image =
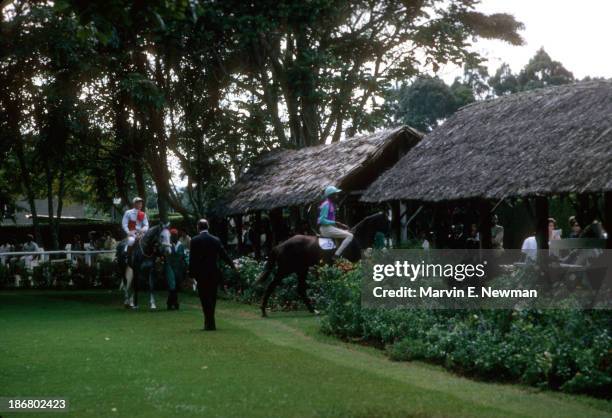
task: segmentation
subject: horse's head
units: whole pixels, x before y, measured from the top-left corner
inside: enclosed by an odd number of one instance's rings
[[[143,237],[141,241],[141,245],[144,253],[148,255],[154,255],[159,256],[170,253],[172,244],[171,243],[170,233],[168,225],[158,224],[149,229]]]
[[[365,218],[353,227],[351,230],[356,240],[362,249],[372,247],[377,233],[382,233],[387,239],[390,233],[390,227],[391,223],[387,215],[383,212],[379,212]]]

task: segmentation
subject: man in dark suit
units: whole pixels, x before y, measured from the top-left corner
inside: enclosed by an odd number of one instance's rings
[[[201,302],[204,315],[204,330],[216,330],[214,317],[218,286],[221,280],[221,272],[218,266],[218,261],[220,257],[231,267],[236,270],[234,263],[226,252],[219,238],[209,233],[209,226],[208,221],[204,219],[200,219],[197,224],[198,235],[191,239],[189,259],[189,271],[190,277],[194,278],[197,282],[198,293]]]

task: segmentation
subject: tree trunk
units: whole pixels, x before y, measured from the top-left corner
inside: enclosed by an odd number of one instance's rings
[[[23,147],[22,138],[19,136],[16,140],[17,142],[16,151],[20,169],[20,176],[21,182],[25,190],[32,218],[35,240],[39,245],[43,245],[39,220],[35,203],[35,197],[33,189],[29,170],[25,159],[25,155]]]
[[[120,198],[122,202],[119,206],[124,207],[129,206],[129,202],[128,189],[125,177],[125,168],[122,163],[119,159],[115,159],[114,166],[115,180],[115,184]]]
[[[133,155],[133,150],[131,145],[130,130],[127,114],[128,98],[126,92],[121,89],[118,93],[118,99],[115,108],[114,130],[115,134],[115,140],[119,145],[119,151],[121,155],[113,161],[114,167],[116,188],[122,201],[122,207],[130,206],[128,191],[128,187],[126,181],[126,163],[124,158]],[[144,200],[147,196],[141,196]]]
[[[305,146],[317,145],[319,142],[318,134],[319,130],[319,124],[315,86],[316,82],[316,68],[313,68],[310,57],[313,52],[309,46],[305,28],[301,27],[297,29],[296,44],[297,56],[296,63],[300,69],[300,89],[301,121],[303,142]]]
[[[56,251],[59,247],[59,240],[57,228],[54,227],[54,219],[53,190],[53,174],[48,161],[45,161],[46,182],[47,192],[48,216],[48,223],[51,234],[51,249]]]
[[[56,249],[60,249],[60,243],[59,239],[60,235],[60,225],[63,208],[63,200],[65,192],[65,175],[63,169],[60,174],[59,185],[57,197],[57,204],[56,215],[54,223],[49,226],[54,230],[53,234],[57,241],[56,245]]]
[[[146,186],[144,178],[144,174],[143,163],[140,157],[135,155],[134,160],[132,164],[132,168],[134,173],[134,178],[137,192],[139,197],[143,199],[146,202],[147,197]],[[128,202],[128,206],[131,204]]]

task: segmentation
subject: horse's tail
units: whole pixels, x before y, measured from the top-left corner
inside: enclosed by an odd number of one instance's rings
[[[276,263],[277,251],[278,247],[274,247],[270,252],[267,260],[265,264],[264,269],[257,279],[255,283],[259,284],[265,282],[269,276],[272,272]]]

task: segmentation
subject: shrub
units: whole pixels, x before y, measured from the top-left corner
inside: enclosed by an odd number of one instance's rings
[[[238,275],[226,266],[223,267],[223,294],[229,298],[243,303],[252,304],[258,304],[260,303],[267,285],[271,280],[275,272],[269,277],[265,283],[258,283],[257,280],[264,267],[264,262],[260,262],[248,257],[242,257],[236,261],[240,269]],[[290,310],[297,309],[300,303],[300,299],[297,293],[297,279],[294,274],[283,280],[276,288],[269,301],[269,307],[278,310]],[[309,274],[309,284],[312,286],[313,276]]]
[[[361,307],[361,268],[358,264],[354,270],[344,272],[334,267],[323,267],[319,269],[317,305],[326,314],[322,321],[322,331],[346,339],[360,339],[377,346],[386,346],[386,352],[391,359],[399,361],[422,360],[432,362],[461,373],[487,379],[512,381],[570,392],[580,392],[609,397],[612,393],[612,315],[609,311],[553,310],[454,310],[366,309]]]

